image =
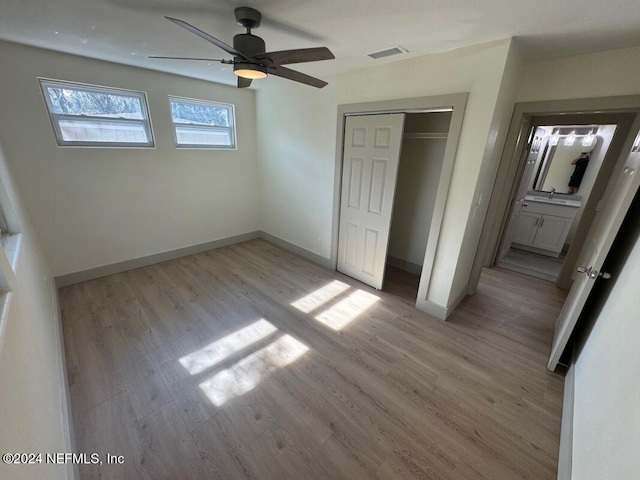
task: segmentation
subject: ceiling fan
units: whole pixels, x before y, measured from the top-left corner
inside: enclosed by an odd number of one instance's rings
[[[253,79],[261,79],[270,74],[319,88],[326,86],[327,82],[282,66],[284,65],[334,59],[333,53],[325,47],[299,49],[270,52],[266,52],[265,43],[263,39],[251,33],[252,29],[259,27],[262,17],[261,12],[249,7],[239,7],[234,10],[237,23],[247,29],[246,33],[234,35],[233,47],[182,20],[170,17],[165,17],[170,21],[211,43],[233,56],[233,60],[185,57],[150,56],[149,58],[206,61],[214,61],[226,64],[233,65],[234,72],[238,77],[237,88],[245,88],[250,86]]]

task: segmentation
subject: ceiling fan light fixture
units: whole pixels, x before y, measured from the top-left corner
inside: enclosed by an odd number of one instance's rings
[[[234,73],[238,76],[244,78],[253,80],[256,79],[262,79],[267,77],[267,74],[265,70],[262,66],[248,63],[238,63],[234,65]]]

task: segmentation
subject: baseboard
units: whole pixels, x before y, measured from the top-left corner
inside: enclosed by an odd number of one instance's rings
[[[54,321],[57,326],[58,333],[56,342],[57,344],[61,389],[61,403],[63,430],[64,452],[77,452],[76,446],[74,425],[71,407],[70,391],[66,366],[66,358],[62,322],[62,318],[58,298],[56,285],[51,278],[50,282],[51,288],[51,293],[52,311],[54,315]],[[79,468],[76,463],[67,463],[67,480],[73,480],[80,478]]]
[[[437,318],[441,320],[446,320],[447,316],[447,309],[446,307],[431,301],[427,300],[418,300],[416,304],[416,308],[427,313],[432,316]]]
[[[446,309],[447,313],[446,314],[447,318],[448,318],[467,295],[468,293],[467,289],[466,288],[459,292],[458,295],[447,305]]]
[[[55,277],[56,288],[58,288],[106,276],[124,272],[130,270],[187,256],[242,242],[252,240],[261,237],[262,232],[258,231],[248,233],[181,248],[134,259],[124,261],[89,269],[62,275]]]
[[[459,293],[449,305],[444,306],[428,300],[422,300],[418,299],[416,303],[416,308],[429,314],[441,320],[446,320],[453,312],[462,300],[466,297],[467,293],[466,288]]]
[[[258,238],[262,238],[270,242],[293,252],[313,262],[330,269],[335,269],[331,260],[285,240],[263,231],[256,231],[234,236],[213,241],[138,258],[62,275],[55,277],[55,283],[58,288],[123,272],[191,255]]]
[[[395,257],[391,256],[387,256],[387,264],[403,270],[407,272],[411,273],[415,275],[421,275],[422,269],[422,265],[415,264],[411,262]]]
[[[291,251],[313,262],[330,269],[335,270],[333,263],[330,258],[324,257],[304,248],[263,231],[259,231],[259,237],[281,247]]]
[[[555,252],[525,245],[519,244],[514,243],[512,246],[513,248],[531,253],[533,253],[553,258],[558,258],[562,252]]]
[[[560,442],[558,458],[558,467],[557,480],[571,480],[572,476],[573,429],[574,421],[575,383],[575,365],[572,364],[565,376],[563,402],[561,426]]]

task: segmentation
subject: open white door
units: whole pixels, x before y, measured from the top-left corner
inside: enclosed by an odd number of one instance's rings
[[[405,115],[400,113],[380,115],[350,116],[346,118],[344,141],[341,201],[337,270],[377,289],[382,288],[395,190],[403,132]]]
[[[615,183],[608,186],[608,198],[606,206],[596,213],[592,227],[588,233],[582,256],[584,260],[578,268],[581,273],[574,282],[556,324],[550,357],[548,363],[548,369],[553,371],[556,367],[594,284],[596,278],[603,273],[601,268],[637,190],[640,182],[640,176],[637,172],[640,161],[640,152],[631,152],[628,157],[623,170],[615,180]]]
[[[520,214],[520,210],[525,202],[525,197],[528,191],[528,184],[521,180],[511,209],[511,213],[506,225],[504,234],[502,238],[495,263],[500,263],[509,252],[512,244],[516,221],[516,217]],[[539,149],[541,148],[540,141],[546,134],[546,130],[540,127],[532,126],[529,131],[529,141],[525,149],[526,163],[521,179],[530,179],[536,164],[537,157],[541,154]],[[535,136],[533,133],[535,129]]]

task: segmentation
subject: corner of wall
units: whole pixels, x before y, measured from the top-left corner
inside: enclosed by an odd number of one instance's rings
[[[447,304],[454,306],[469,292],[474,292],[482,267],[482,261],[486,245],[481,244],[481,236],[488,212],[488,206],[492,193],[513,112],[524,65],[524,61],[517,38],[511,38],[505,56],[505,62],[496,96],[489,134],[485,147],[480,171],[474,193],[474,201],[470,211],[462,245],[450,291]]]
[[[0,450],[11,451],[51,452],[56,451],[71,452],[74,447],[61,325],[54,282],[17,189],[12,179],[4,154],[0,149],[0,177],[22,235],[20,249],[17,253],[15,264],[11,266],[14,279],[12,286],[12,296],[0,359],[0,385],[12,385],[0,395],[0,422],[7,431],[12,431],[10,438],[0,437]],[[76,479],[73,465],[49,465],[41,471],[50,479]],[[28,470],[12,470],[15,479],[32,478]],[[0,465],[0,471],[7,467]]]

